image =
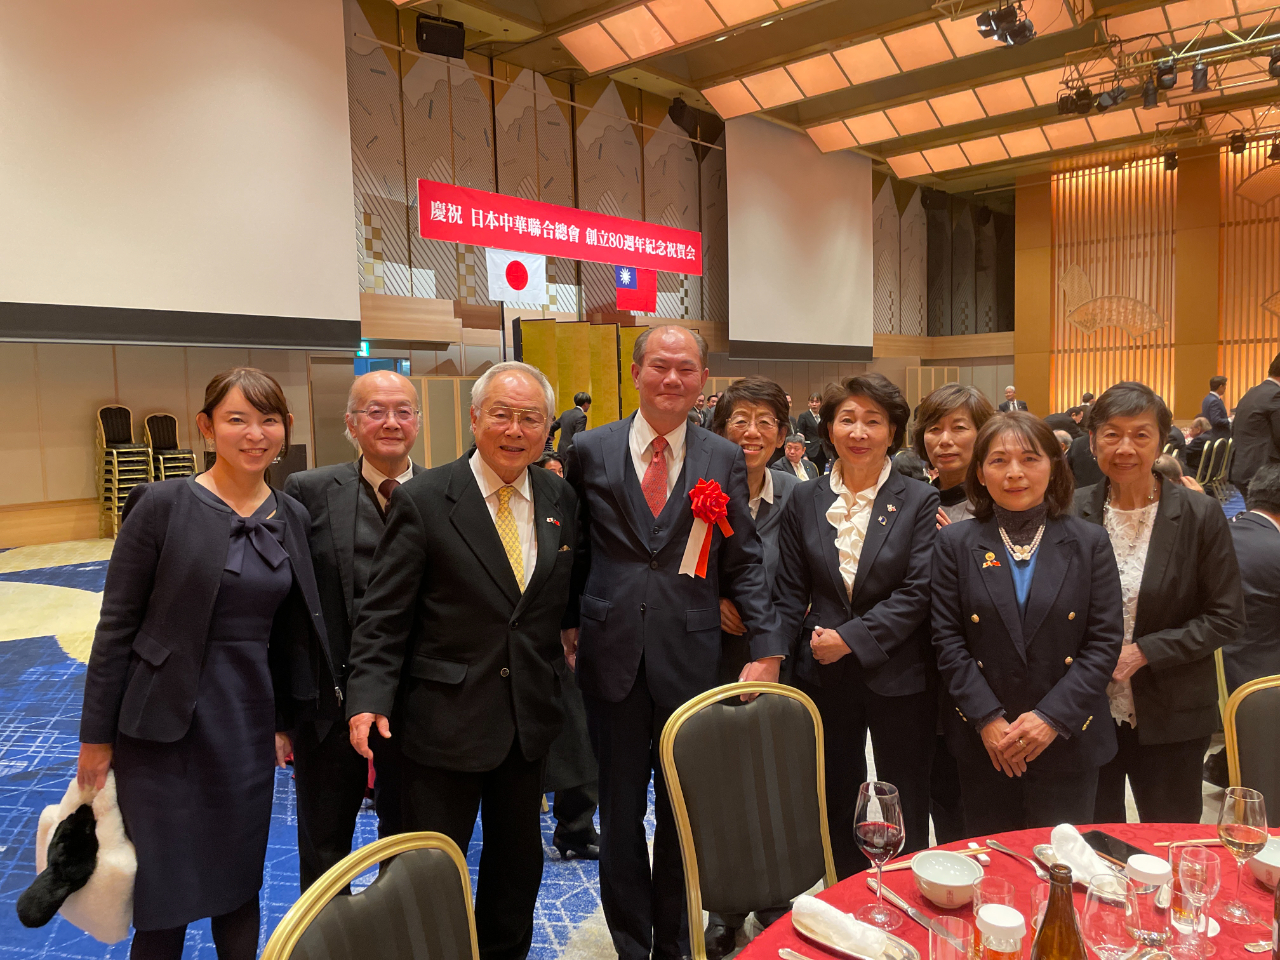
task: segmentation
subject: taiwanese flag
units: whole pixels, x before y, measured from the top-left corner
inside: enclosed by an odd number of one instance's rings
[[[616,303],[619,310],[626,310],[650,313],[656,311],[656,270],[635,268],[626,266],[615,266]]]

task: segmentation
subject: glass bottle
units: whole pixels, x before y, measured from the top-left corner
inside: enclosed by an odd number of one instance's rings
[[[1087,952],[1077,920],[1073,901],[1071,868],[1065,864],[1057,863],[1050,867],[1049,894],[1044,917],[1039,926],[1031,951],[1031,960],[1087,960]]]

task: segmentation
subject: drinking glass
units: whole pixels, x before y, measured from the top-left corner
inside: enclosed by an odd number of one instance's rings
[[[981,877],[972,884],[972,908],[975,919],[980,908],[986,904],[998,904],[1015,908],[1016,888],[1012,882],[1001,877],[990,875]],[[982,932],[975,928],[973,936],[975,958],[981,955],[982,941]]]
[[[1081,921],[1082,935],[1100,960],[1126,960],[1136,952],[1138,947],[1127,928],[1127,880],[1113,873],[1098,874],[1090,880]]]
[[[1221,887],[1221,864],[1217,853],[1205,847],[1192,845],[1173,845],[1170,849],[1170,857],[1175,879],[1175,887],[1185,905],[1190,907],[1190,937],[1188,943],[1196,957],[1208,957],[1216,954],[1216,949],[1207,936],[1208,920],[1207,908]],[[1175,899],[1175,926],[1181,929],[1183,924],[1178,923],[1179,905]],[[1174,949],[1175,956],[1180,956],[1179,950]]]
[[[1222,918],[1227,921],[1242,924],[1250,924],[1262,922],[1250,907],[1241,900],[1240,893],[1243,869],[1246,862],[1262,850],[1268,839],[1266,814],[1263,796],[1259,791],[1244,787],[1227,787],[1218,819],[1218,837],[1238,863],[1234,898],[1222,906]]]
[[[896,787],[886,782],[872,781],[861,784],[855,815],[854,838],[858,847],[877,868],[877,902],[861,907],[855,915],[856,919],[889,931],[896,929],[903,923],[903,914],[883,902],[882,870],[884,863],[898,854],[906,841],[900,796]]]
[[[929,960],[969,960],[974,931],[970,923],[958,917],[940,916],[932,921],[929,937]]]
[[[1049,884],[1039,883],[1032,887],[1030,894],[1030,920],[1032,928],[1038,931],[1040,925],[1046,912],[1050,890]]]
[[[1163,949],[1171,936],[1170,910],[1172,899],[1172,880],[1159,884],[1151,884],[1130,878],[1126,883],[1125,926],[1130,938],[1143,947],[1149,948],[1143,952],[1143,960],[1167,960],[1171,955]]]

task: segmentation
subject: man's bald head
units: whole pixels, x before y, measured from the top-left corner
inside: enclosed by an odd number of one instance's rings
[[[408,469],[408,455],[418,435],[421,421],[417,393],[412,382],[400,374],[385,370],[378,370],[356,377],[350,388],[345,419],[345,435],[369,462],[386,476],[395,477]]]

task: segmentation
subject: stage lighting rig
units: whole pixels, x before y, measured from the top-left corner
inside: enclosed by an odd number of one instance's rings
[[[1280,79],[1280,45],[1272,49],[1270,56],[1268,67],[1268,73],[1270,77]]]
[[[976,19],[976,26],[980,36],[986,39],[994,39],[1003,44],[1009,46],[1025,44],[1037,36],[1033,22],[1026,17],[1020,2],[1010,2],[1006,1],[994,9],[981,12]]]
[[[1192,69],[1192,88],[1193,92],[1204,92],[1209,90],[1209,79],[1208,66],[1201,62],[1197,62]]]
[[[1241,132],[1236,132],[1231,135],[1230,140],[1230,150],[1233,155],[1240,155],[1245,152],[1247,145],[1247,140],[1245,134]]]
[[[1177,82],[1177,68],[1175,62],[1171,59],[1162,62],[1156,66],[1156,85],[1163,90],[1168,90],[1173,88]]]
[[[1158,96],[1155,81],[1149,78],[1143,83],[1143,109],[1150,109],[1155,108],[1158,104]]]
[[[1165,153],[1163,158],[1164,162],[1164,169],[1167,171],[1176,171],[1178,164],[1178,159],[1176,151],[1170,151]]]
[[[1116,86],[1109,91],[1105,91],[1097,97],[1096,105],[1099,112],[1104,112],[1111,107],[1127,99],[1129,95],[1127,89],[1121,84],[1117,82]]]
[[[1276,139],[1273,143],[1272,147],[1268,154],[1268,160],[1272,162],[1280,162],[1280,139]]]
[[[1075,94],[1076,106],[1076,112],[1082,114],[1086,114],[1092,109],[1094,102],[1093,94],[1090,88],[1086,86],[1078,89]]]

